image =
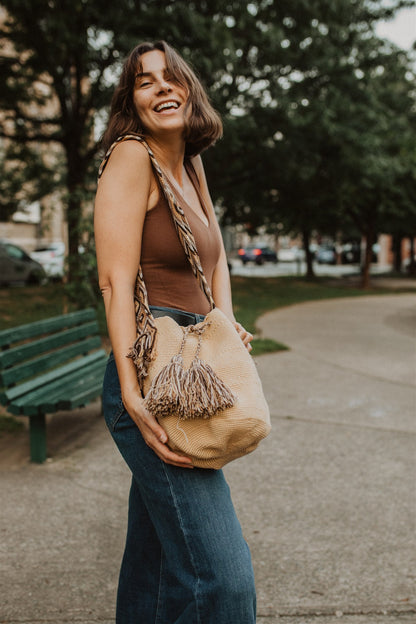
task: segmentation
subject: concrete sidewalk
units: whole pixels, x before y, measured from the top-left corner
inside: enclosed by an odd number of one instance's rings
[[[259,325],[265,335],[289,344],[292,351],[262,356],[257,363],[271,407],[274,428],[269,437],[255,454],[226,466],[226,472],[246,538],[252,551],[258,590],[258,624],[388,624],[416,622],[415,518],[416,514],[415,462],[416,364],[415,359],[416,315],[414,295],[393,295],[314,302],[295,306],[264,315]],[[53,459],[40,467],[14,459],[0,464],[1,511],[0,526],[0,624],[70,623],[85,624],[113,624],[116,585],[124,538],[129,475],[99,416],[98,404],[74,418],[89,418],[89,430],[81,432],[65,415],[66,441],[61,433],[61,443],[51,440]]]

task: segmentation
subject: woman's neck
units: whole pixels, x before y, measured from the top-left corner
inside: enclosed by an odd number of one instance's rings
[[[147,142],[154,153],[157,160],[168,176],[174,178],[178,184],[182,187],[183,183],[183,173],[185,153],[185,143],[183,140],[161,141],[153,137],[147,137]]]

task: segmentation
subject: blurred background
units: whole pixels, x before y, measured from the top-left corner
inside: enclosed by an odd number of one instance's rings
[[[200,76],[224,122],[224,138],[203,155],[212,196],[223,231],[231,272],[244,274],[261,266],[267,275],[303,274],[310,279],[324,270],[339,274],[356,270],[363,287],[369,287],[372,273],[379,271],[415,275],[416,198],[416,10],[414,0],[276,0],[242,1],[120,0],[105,6],[97,0],[4,0],[0,9],[0,282],[4,285],[62,283],[68,302],[80,307],[97,303],[99,297],[95,262],[92,218],[97,169],[102,155],[98,144],[106,122],[110,100],[125,55],[140,41],[165,39],[182,53]]]
[[[140,41],[166,39],[191,63],[224,120],[224,138],[202,155],[228,254],[235,316],[255,337],[252,343],[257,364],[275,424],[260,453],[226,467],[234,499],[253,556],[259,600],[259,624],[283,622],[415,622],[414,523],[414,389],[416,180],[416,1],[406,0],[2,0],[0,8],[0,329],[3,338],[0,356],[0,387],[0,466],[2,511],[0,567],[3,572],[0,622],[113,623],[117,574],[123,546],[128,475],[103,423],[99,398],[109,341],[97,278],[92,219],[98,167],[101,159],[100,139],[106,124],[111,98],[125,56]],[[44,469],[28,466],[31,438],[35,461],[47,460]],[[94,306],[71,316],[71,324],[63,313]]]

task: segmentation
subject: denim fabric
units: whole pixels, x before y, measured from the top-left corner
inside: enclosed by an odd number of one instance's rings
[[[147,446],[138,429],[123,406],[114,356],[110,355],[104,379],[103,398],[103,410],[107,425],[122,455],[132,472],[126,545],[121,567],[118,590],[116,624],[255,624],[256,603],[253,573],[250,554],[233,507],[228,486],[221,471],[195,468],[191,470],[167,465]]]

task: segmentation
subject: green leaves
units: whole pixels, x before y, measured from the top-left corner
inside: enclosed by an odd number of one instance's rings
[[[364,232],[370,227],[384,229],[399,219],[409,227],[414,221],[415,135],[414,68],[407,55],[375,37],[375,20],[390,17],[399,6],[410,6],[412,1],[392,0],[387,7],[376,0],[255,0],[248,2],[209,0],[124,0],[104,6],[97,0],[31,0],[3,0],[7,16],[2,28],[3,42],[0,52],[0,103],[4,112],[0,121],[0,136],[20,147],[22,155],[2,164],[3,214],[11,214],[19,196],[20,203],[49,190],[44,184],[49,174],[53,189],[61,182],[70,217],[70,247],[75,254],[79,244],[82,213],[92,200],[98,156],[98,138],[104,123],[123,57],[140,41],[163,38],[179,49],[195,68],[224,119],[225,138],[204,155],[213,198],[223,207],[225,221],[247,223],[253,229],[263,224],[283,223],[286,231],[327,233],[350,227],[351,220]],[[14,166],[19,161],[25,165],[29,157],[22,147],[37,155],[37,166]],[[24,199],[18,185],[27,189]]]

